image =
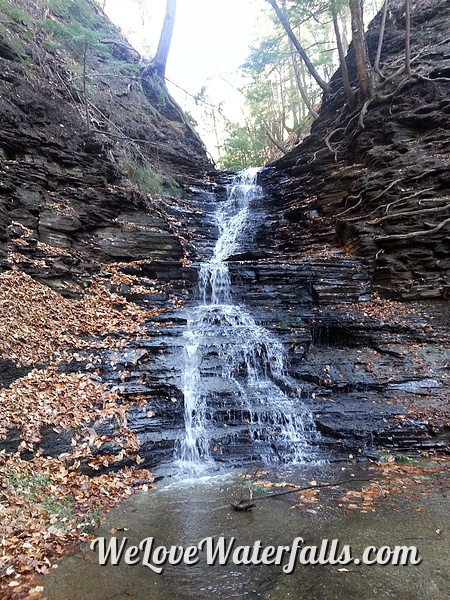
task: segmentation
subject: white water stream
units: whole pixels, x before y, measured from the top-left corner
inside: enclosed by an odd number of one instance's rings
[[[285,357],[284,348],[267,329],[257,324],[246,308],[233,303],[230,276],[227,259],[237,252],[245,228],[251,218],[250,205],[262,197],[262,189],[257,183],[258,169],[247,169],[237,174],[228,188],[226,201],[220,203],[215,214],[219,233],[212,257],[199,266],[199,289],[200,303],[190,311],[185,335],[184,364],[185,434],[178,451],[181,466],[190,470],[199,470],[213,458],[224,460],[245,456],[267,462],[282,461],[297,462],[304,459],[308,452],[308,436],[313,430],[312,420],[297,396],[282,391],[287,388],[284,369]]]

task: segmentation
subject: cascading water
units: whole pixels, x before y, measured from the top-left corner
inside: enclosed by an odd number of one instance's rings
[[[262,197],[262,189],[256,182],[259,169],[247,169],[237,174],[227,189],[227,199],[217,208],[216,217],[219,234],[212,257],[199,266],[199,294],[201,303],[190,311],[185,336],[184,359],[185,434],[178,452],[182,467],[196,470],[212,458],[225,459],[243,455],[268,462],[281,461],[297,462],[307,456],[308,438],[314,429],[311,418],[298,397],[283,391],[288,388],[284,371],[284,347],[263,327],[258,325],[246,309],[233,303],[230,276],[227,259],[235,253],[239,245],[239,239],[248,223],[250,204]]]

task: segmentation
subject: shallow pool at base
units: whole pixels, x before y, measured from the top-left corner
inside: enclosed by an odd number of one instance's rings
[[[243,479],[235,472],[196,479],[169,482],[169,478],[159,484],[159,488],[135,497],[113,510],[96,536],[105,538],[106,545],[115,537],[119,545],[125,537],[127,549],[147,538],[153,538],[153,549],[162,546],[196,546],[206,538],[196,564],[165,565],[160,575],[142,563],[144,552],[139,553],[140,564],[126,565],[124,559],[116,566],[99,564],[99,543],[93,552],[88,546],[80,553],[61,561],[57,570],[44,579],[44,596],[49,600],[173,600],[208,600],[213,596],[223,600],[238,598],[280,600],[286,598],[309,600],[371,600],[389,598],[397,600],[448,600],[450,593],[448,513],[449,503],[444,487],[435,486],[432,491],[416,500],[408,500],[401,493],[389,500],[381,500],[375,511],[364,514],[355,510],[346,510],[337,499],[348,489],[358,489],[358,483],[320,490],[320,502],[294,509],[298,493],[257,501],[252,512],[235,512],[229,504],[248,492],[243,487]],[[239,546],[251,546],[250,560],[257,563],[266,547],[292,547],[295,538],[303,538],[302,546],[321,546],[328,539],[328,557],[332,540],[339,540],[339,550],[349,544],[354,557],[360,557],[367,546],[416,546],[422,560],[420,565],[397,566],[389,565],[324,564],[308,565],[300,564],[297,556],[294,569],[288,574],[283,569],[291,555],[287,550],[283,551],[281,564],[236,564],[246,553]],[[321,482],[374,477],[367,465],[342,465],[310,466],[286,472],[269,473],[263,477],[307,485],[313,479]],[[217,549],[219,542],[227,549],[235,538],[227,565],[208,564],[207,546]]]

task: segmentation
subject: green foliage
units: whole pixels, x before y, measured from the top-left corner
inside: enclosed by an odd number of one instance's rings
[[[73,502],[68,498],[63,500],[54,498],[46,494],[41,500],[40,505],[46,515],[49,522],[53,522],[58,529],[66,529],[68,522],[73,520],[74,516],[73,512],[74,506]]]
[[[168,181],[164,182],[164,188],[167,192],[167,194],[171,196],[175,196],[179,194],[181,189],[179,184],[177,183],[175,179],[171,178]]]
[[[120,73],[124,75],[125,76],[132,77],[136,77],[138,76],[141,69],[142,68],[140,64],[135,64],[121,63],[120,66]]]
[[[249,490],[249,495],[250,499],[252,499],[254,495],[261,496],[263,496],[267,494],[267,488],[256,483],[252,480],[248,480],[243,484],[243,488]]]
[[[58,49],[59,45],[56,43],[50,40],[45,40],[44,42],[43,40],[42,46],[44,49],[50,52],[53,52]]]
[[[32,475],[20,475],[13,471],[7,471],[5,474],[7,483],[28,500],[34,502],[45,513],[47,522],[55,523],[55,527],[64,528],[66,522],[74,518],[72,513],[73,503],[70,499],[66,499],[62,500],[51,497],[49,493],[52,483],[50,478],[42,474]]]
[[[172,178],[168,178],[164,177],[159,173],[149,164],[140,164],[139,162],[129,159],[124,162],[124,167],[130,179],[138,188],[142,193],[147,194],[151,197],[163,196],[166,195],[175,196],[179,193],[180,187],[178,183]]]
[[[0,37],[4,38],[7,45],[18,55],[20,62],[28,67],[31,63],[24,46],[18,36],[19,32],[21,37],[26,38],[32,37],[32,31],[26,27],[30,22],[29,16],[19,8],[12,6],[7,2],[0,0]]]
[[[124,164],[129,177],[143,193],[149,194],[151,196],[155,196],[162,195],[163,191],[163,187],[160,175],[149,165],[141,165],[135,162],[129,160]]]
[[[95,507],[93,510],[87,513],[82,517],[78,521],[76,527],[81,533],[86,534],[91,534],[94,532],[95,528],[99,526],[103,513],[102,507]]]
[[[19,39],[11,37],[9,37],[7,43],[10,48],[16,52],[20,59],[22,63],[27,61],[26,60],[26,51],[22,43]]]
[[[101,44],[100,40],[105,37],[108,31],[104,24],[95,13],[89,3],[85,0],[77,0],[77,3],[70,0],[49,0],[49,7],[52,17],[47,18],[42,24],[43,31],[55,40],[58,40],[62,47],[72,52],[78,59],[82,54],[86,46],[95,47],[97,53],[106,57],[111,56],[111,49],[109,45]]]
[[[228,168],[238,168],[249,164],[260,165],[268,162],[279,149],[274,140],[283,146],[289,139],[307,133],[312,121],[310,111],[299,89],[299,80],[311,106],[316,106],[320,103],[322,92],[296,50],[292,50],[287,36],[273,10],[268,8],[266,33],[255,44],[241,70],[248,80],[243,89],[248,115],[246,127],[234,126],[230,128],[220,163]],[[317,71],[325,81],[329,80],[338,64],[329,0],[286,0],[286,9],[291,28]],[[343,21],[346,17],[346,2],[338,0],[337,5]],[[233,157],[233,151],[238,155]]]
[[[253,127],[242,126],[236,123],[230,123],[227,128],[228,137],[225,141],[223,149],[220,158],[220,167],[226,170],[239,170],[251,166],[261,166],[265,163],[266,155],[264,148],[264,140],[262,132]]]
[[[380,456],[379,461],[380,463],[389,462],[393,462],[414,465],[418,465],[417,461],[407,456],[408,455],[392,452],[394,453],[383,454]]]
[[[167,89],[162,81],[159,77],[151,77],[151,80],[147,79],[146,82],[147,88],[151,87],[151,92],[150,96],[160,110],[167,106],[169,100],[168,93]]]
[[[51,493],[51,488],[53,484],[51,479],[43,474],[29,475],[25,474],[21,475],[12,470],[5,472],[5,477],[6,483],[28,500],[32,502],[44,513],[46,521],[59,529],[66,529],[69,525],[74,526],[83,533],[90,534],[100,521],[103,511],[102,507],[96,507],[91,511],[80,516],[75,515],[75,506],[72,498],[66,498],[62,499],[53,497]]]
[[[10,4],[4,0],[0,0],[0,13],[6,16],[8,20],[18,24],[27,23],[31,20],[28,14],[16,6]]]
[[[32,500],[46,488],[51,484],[51,479],[41,474],[33,476],[27,475],[19,475],[13,471],[5,471],[5,478],[8,485],[9,485],[26,497]]]
[[[413,465],[417,465],[418,463],[417,461],[407,456],[407,455],[397,453],[393,455],[395,456],[395,461],[396,462]]]
[[[48,6],[50,11],[58,18],[67,22],[76,22],[81,26],[94,29],[102,26],[102,20],[96,15],[91,6],[86,0],[78,0],[75,2],[72,0],[48,0]]]

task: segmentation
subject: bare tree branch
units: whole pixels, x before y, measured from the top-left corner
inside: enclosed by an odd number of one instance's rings
[[[265,133],[270,140],[282,153],[286,155],[288,153],[288,149],[280,142],[274,137],[268,128],[264,126],[263,129]]]
[[[319,489],[331,487],[337,487],[345,484],[357,482],[369,483],[373,483],[377,484],[384,496],[384,492],[381,486],[377,481],[372,479],[353,478],[345,480],[329,483],[319,484],[300,487],[292,487],[292,489],[282,491],[264,495],[260,497],[250,499],[254,501],[264,500],[289,494],[314,489]],[[242,500],[237,503],[231,503],[231,506],[236,510],[247,510],[241,505],[245,505],[245,501]],[[253,506],[248,508],[255,507]]]

